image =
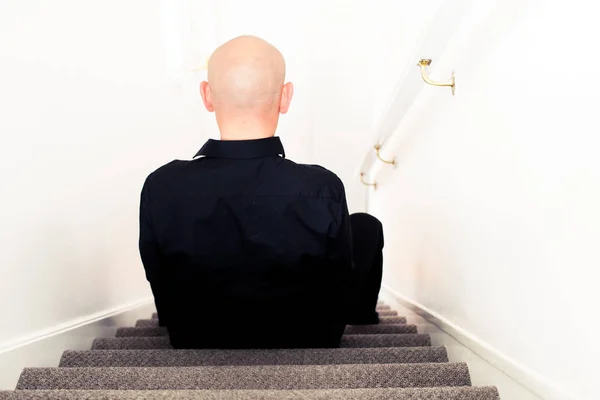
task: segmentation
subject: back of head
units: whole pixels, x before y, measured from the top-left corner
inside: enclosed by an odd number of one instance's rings
[[[260,38],[252,36],[240,36],[227,42],[215,50],[208,63],[208,82],[201,83],[201,93],[207,110],[215,113],[222,140],[236,140],[259,139],[273,136],[276,130],[280,113],[287,112],[293,93],[293,87],[291,83],[284,84],[285,74],[285,62],[281,53],[273,46]]]

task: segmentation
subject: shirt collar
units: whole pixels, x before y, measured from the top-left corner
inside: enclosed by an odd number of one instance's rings
[[[270,138],[251,140],[229,141],[217,140],[209,139],[196,154],[194,158],[201,156],[216,158],[243,159],[258,158],[280,155],[285,158],[285,152],[283,146],[279,137],[270,137]]]

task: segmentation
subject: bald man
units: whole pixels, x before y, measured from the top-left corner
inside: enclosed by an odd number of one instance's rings
[[[275,136],[279,115],[287,112],[293,95],[293,85],[285,82],[285,62],[280,52],[264,40],[250,36],[242,36],[225,43],[212,54],[208,66],[208,81],[200,83],[200,91],[206,110],[215,113],[221,140],[209,140],[191,161],[174,161],[158,169],[147,178],[142,190],[140,212],[140,254],[155,298],[160,324],[167,327],[174,348],[232,348],[337,347],[347,323],[378,323],[375,308],[381,281],[383,236],[380,222],[365,214],[349,216],[343,184],[335,174],[319,166],[300,165],[286,159],[280,139]],[[352,226],[364,235],[352,235]]]

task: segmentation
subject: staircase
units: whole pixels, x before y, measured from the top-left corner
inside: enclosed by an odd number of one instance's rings
[[[330,349],[211,350],[177,350],[171,349],[165,328],[159,326],[156,314],[150,319],[136,321],[136,326],[119,328],[114,338],[96,338],[90,351],[65,351],[57,368],[27,368],[22,372],[15,391],[0,392],[0,399],[30,400],[37,399],[187,399],[210,400],[255,399],[307,399],[370,400],[374,399],[425,400],[495,400],[500,398],[495,387],[472,387],[468,367],[463,363],[449,363],[446,348],[431,346],[430,335],[418,334],[416,325],[410,325],[386,304],[378,303],[378,310],[381,321],[379,325],[347,326],[340,348]]]

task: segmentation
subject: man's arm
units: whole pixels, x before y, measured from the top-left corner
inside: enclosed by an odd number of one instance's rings
[[[166,326],[167,316],[168,312],[166,310],[163,285],[160,278],[161,264],[161,254],[158,242],[157,240],[151,215],[150,199],[147,179],[142,190],[140,205],[140,225],[139,248],[140,254],[145,271],[147,280],[149,281],[155,299],[155,303],[159,317],[159,322],[161,326]]]
[[[353,258],[352,232],[350,218],[344,189],[342,185],[342,189],[335,222],[332,226],[330,233],[329,256],[329,264],[335,275],[335,290],[332,290],[332,294],[338,298],[333,300],[341,305],[340,309],[343,309],[349,312],[351,298],[352,282],[352,270],[354,269]]]

